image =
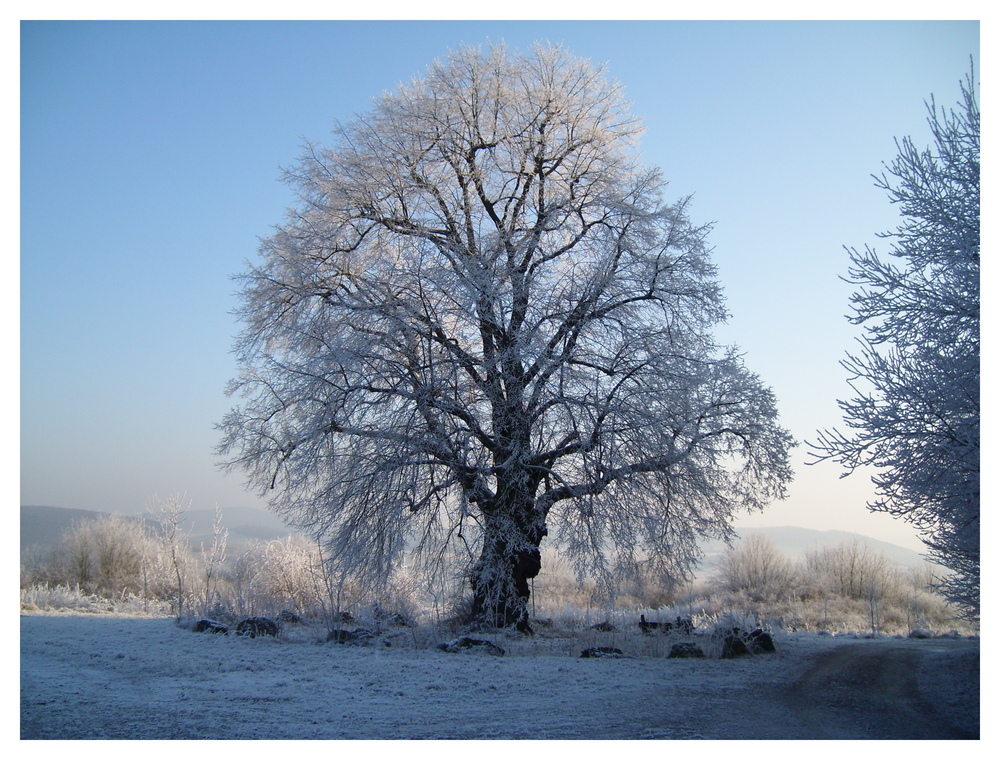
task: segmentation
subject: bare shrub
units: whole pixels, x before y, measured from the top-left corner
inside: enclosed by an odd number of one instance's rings
[[[897,583],[891,576],[895,569],[893,565],[884,554],[877,552],[858,540],[847,543],[843,543],[833,547],[824,547],[806,554],[806,566],[809,574],[819,581],[828,592],[838,595],[856,599],[865,598],[865,587],[886,588]]]
[[[105,514],[94,520],[79,522],[69,530],[57,548],[47,556],[36,553],[29,555],[27,568],[22,561],[22,585],[45,584],[52,586],[79,587],[86,593],[115,597],[126,595],[149,597],[158,595],[162,586],[162,568],[159,563],[157,542],[141,520],[116,514]]]
[[[204,614],[211,610],[218,609],[221,605],[221,599],[217,590],[220,567],[224,561],[228,539],[228,531],[222,526],[222,511],[217,505],[213,521],[212,542],[208,549],[203,544],[201,548],[201,554],[203,570],[202,577],[204,582],[201,593],[200,605]]]
[[[176,615],[184,615],[185,603],[192,590],[190,579],[193,562],[189,544],[181,526],[191,503],[185,502],[185,498],[177,493],[163,500],[154,497],[154,506],[151,510],[154,516],[158,520],[162,537],[176,584],[174,596]]]
[[[718,582],[723,590],[736,593],[746,593],[753,601],[773,600],[788,594],[793,585],[794,573],[793,563],[779,551],[771,539],[761,532],[753,532],[738,544],[726,550],[718,572]]]

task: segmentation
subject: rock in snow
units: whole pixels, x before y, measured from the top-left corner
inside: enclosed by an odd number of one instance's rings
[[[248,636],[251,638],[258,636],[269,636],[276,637],[278,634],[278,627],[275,622],[265,617],[251,617],[238,622],[236,629],[236,635],[241,636]]]
[[[206,632],[217,634],[227,634],[229,629],[224,624],[214,621],[206,619],[200,619],[195,622],[192,630],[199,633]]]
[[[776,651],[772,636],[761,629],[756,629],[749,633],[739,628],[734,628],[724,634],[720,659],[730,659],[741,656],[768,653]]]
[[[438,645],[438,649],[449,653],[470,652],[477,652],[497,656],[504,656],[505,650],[489,641],[467,637],[461,637],[449,642]]]
[[[760,629],[756,629],[747,636],[747,644],[748,648],[752,654],[768,653],[772,653],[776,651],[771,635]]]
[[[605,646],[594,647],[583,650],[580,656],[582,658],[622,658],[626,657],[621,649]]]
[[[705,658],[706,656],[701,648],[693,642],[682,642],[681,643],[673,644],[667,658]]]
[[[375,634],[367,629],[357,629],[353,631],[349,631],[344,629],[332,629],[326,637],[326,641],[345,644],[348,643],[360,643],[365,642],[373,638]]]
[[[301,617],[291,610],[284,609],[279,612],[276,622],[286,624],[300,624],[302,621]]]

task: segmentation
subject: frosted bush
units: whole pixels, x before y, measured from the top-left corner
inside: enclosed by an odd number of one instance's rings
[[[102,605],[106,605],[116,614],[133,616],[152,615],[170,615],[172,608],[171,602],[164,600],[144,598],[134,594],[128,594],[115,599],[101,600]]]
[[[170,614],[170,603],[154,599],[145,599],[133,594],[125,594],[109,599],[96,594],[89,594],[82,590],[79,585],[51,584],[42,583],[25,587],[20,590],[20,608],[26,611],[70,611],[96,613],[105,612],[133,616]]]
[[[737,628],[746,631],[752,631],[760,627],[758,616],[752,613],[730,612],[726,612],[719,616],[714,625],[715,630],[731,631],[732,629]]]
[[[82,592],[78,585],[73,587],[62,585],[51,586],[47,584],[38,584],[20,590],[20,603],[22,609],[55,610],[70,610],[90,612],[101,611],[106,608],[101,606],[97,597]]]

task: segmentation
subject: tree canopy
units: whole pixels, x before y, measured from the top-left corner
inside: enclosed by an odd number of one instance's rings
[[[737,349],[717,346],[711,330],[727,316],[706,240],[710,227],[689,221],[687,198],[666,204],[661,171],[640,165],[635,150],[642,124],[630,114],[621,85],[559,47],[539,46],[527,56],[500,47],[463,48],[430,66],[425,76],[377,98],[370,113],[335,127],[333,147],[311,144],[287,179],[298,191],[299,205],[259,250],[262,261],[241,277],[244,331],[235,346],[242,371],[229,390],[244,399],[223,421],[221,451],[277,511],[325,542],[333,562],[369,578],[383,577],[409,548],[429,557],[458,559],[472,583],[474,620],[489,625],[527,624],[528,583],[540,571],[540,543],[546,535],[577,561],[578,570],[605,580],[642,571],[668,579],[685,577],[696,557],[699,537],[728,537],[736,509],[759,509],[784,494],[791,437],[778,425],[774,396],[743,364]]]

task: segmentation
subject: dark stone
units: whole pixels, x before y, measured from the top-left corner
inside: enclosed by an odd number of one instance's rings
[[[748,648],[752,654],[771,653],[776,651],[771,635],[760,629],[756,629],[748,635],[746,643]]]
[[[772,636],[761,629],[757,629],[748,633],[737,627],[725,634],[721,657],[727,659],[745,655],[754,655],[776,651]]]
[[[599,631],[604,632],[612,632],[616,630],[615,627],[608,621],[606,620],[591,626],[590,629]]]
[[[738,629],[734,629],[735,633],[727,634],[723,640],[723,645],[722,652],[720,656],[723,659],[730,659],[751,654],[745,642]]]
[[[464,651],[474,651],[497,656],[505,656],[505,650],[489,641],[467,637],[460,637],[451,642],[443,643],[438,645],[438,649],[451,653],[458,653]]]
[[[369,640],[374,637],[373,633],[366,629],[358,629],[354,631],[350,631],[341,629],[332,629],[327,636],[326,641],[340,643],[344,644],[349,643],[362,643]]]
[[[280,611],[277,617],[277,622],[285,624],[298,624],[302,622],[301,617],[292,611],[286,609]]]
[[[415,627],[416,623],[410,618],[404,614],[387,610],[379,604],[375,603],[372,609],[374,619],[379,622],[385,623],[391,626],[402,627]]]
[[[394,613],[387,617],[385,621],[390,626],[411,628],[416,627],[416,623],[413,620],[401,613]]]
[[[594,647],[583,650],[580,656],[582,658],[625,658],[624,653],[618,648],[602,646],[603,647]]]
[[[207,632],[215,634],[227,634],[229,629],[223,624],[207,619],[199,619],[194,625],[193,630],[198,633]]]
[[[269,636],[276,637],[278,634],[278,627],[275,622],[265,617],[251,617],[238,622],[236,629],[236,635],[241,636],[248,636],[251,638],[258,636]]]
[[[684,642],[673,644],[667,658],[706,658],[703,650],[697,645],[691,642]]]

